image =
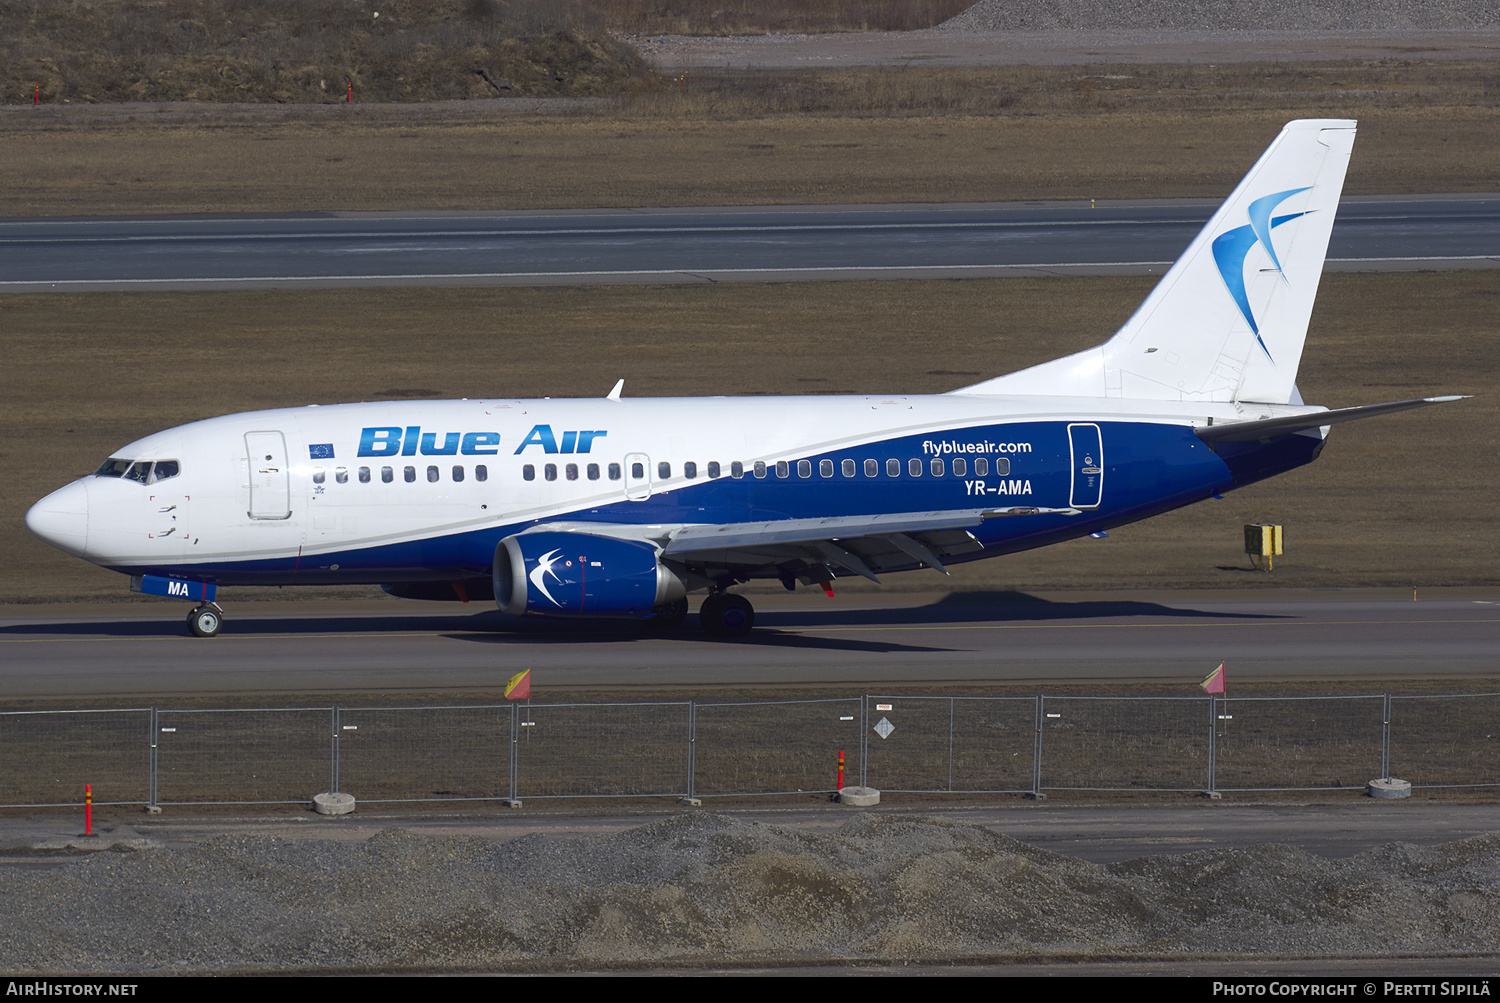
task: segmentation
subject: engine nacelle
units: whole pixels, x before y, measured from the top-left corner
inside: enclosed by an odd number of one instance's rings
[[[648,543],[583,533],[541,531],[510,536],[499,542],[494,556],[493,581],[496,604],[502,611],[516,616],[524,613],[613,617],[645,617],[662,604],[685,597],[686,589],[680,578],[658,560],[656,548]]]

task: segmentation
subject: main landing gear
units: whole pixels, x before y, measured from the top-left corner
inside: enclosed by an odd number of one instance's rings
[[[721,592],[710,593],[702,603],[699,613],[700,622],[705,632],[713,636],[728,637],[742,637],[753,628],[755,617],[753,606],[743,596]]]
[[[192,609],[187,616],[187,626],[192,636],[203,638],[216,637],[222,627],[223,617],[222,609],[212,602],[206,602]]]

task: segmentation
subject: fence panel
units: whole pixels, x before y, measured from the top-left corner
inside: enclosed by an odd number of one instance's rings
[[[332,764],[333,708],[293,708],[241,710],[164,710],[157,712],[158,803],[237,803],[304,802],[333,787]]]
[[[689,777],[691,703],[522,705],[516,740],[517,796],[521,798],[556,797],[607,797],[649,795],[686,795]]]
[[[355,796],[359,802],[488,799],[509,798],[509,758],[511,739],[511,706],[369,708],[340,708],[338,715],[339,789]]]
[[[1042,789],[1177,790],[1205,790],[1208,784],[1209,748],[1209,700],[1196,698],[1043,697],[1040,760]]]
[[[846,754],[846,784],[858,783],[860,699],[856,698],[797,701],[713,704],[697,704],[694,710],[694,795],[711,796],[832,791],[837,781],[837,755],[842,749]]]
[[[83,804],[85,784],[92,784],[95,805],[150,802],[150,709],[125,709],[92,711],[19,711],[0,714],[0,803],[13,806],[57,806]]]
[[[1494,786],[1500,783],[1500,693],[1435,696],[1392,696],[1389,772],[1417,787],[1452,786]]]
[[[1384,696],[1236,698],[1218,700],[1216,763],[1217,787],[1221,790],[1315,789],[1362,788],[1368,780],[1381,776]]]
[[[1035,698],[968,698],[868,696],[868,784],[881,790],[979,792],[1030,791],[1032,784],[1034,742]]]

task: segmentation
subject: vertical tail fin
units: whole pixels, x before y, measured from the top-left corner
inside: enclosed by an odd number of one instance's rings
[[[1295,379],[1357,125],[1350,120],[1300,120],[1289,123],[1125,325],[1103,346],[957,391],[972,394],[1035,394],[1177,400],[1292,402]]]

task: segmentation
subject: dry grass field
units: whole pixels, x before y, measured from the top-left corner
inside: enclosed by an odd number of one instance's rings
[[[1134,277],[517,289],[403,289],[179,294],[16,295],[0,300],[9,358],[4,377],[8,433],[0,458],[10,475],[0,483],[0,540],[13,571],[0,582],[0,603],[122,596],[126,580],[53,551],[26,534],[20,518],[35,497],[95,467],[112,450],[150,431],[226,412],[312,403],[448,396],[598,396],[624,376],[629,395],[938,392],[1096,344],[1126,318],[1153,281]],[[1500,583],[1493,528],[1500,513],[1487,477],[1500,461],[1500,360],[1491,349],[1500,292],[1500,272],[1325,276],[1299,382],[1308,401],[1340,406],[1445,393],[1475,394],[1476,399],[1336,428],[1323,458],[1298,472],[1110,535],[958,569],[950,581],[925,573],[891,578],[892,587],[1027,588],[1075,587],[1448,585]],[[1248,521],[1285,524],[1288,553],[1271,575],[1246,571],[1240,527]]]
[[[0,105],[0,216],[142,213],[364,210],[467,210],[639,206],[961,201],[1178,196],[1223,197],[1289,118],[1358,117],[1362,127],[1346,189],[1349,194],[1486,191],[1496,188],[1495,151],[1500,148],[1500,89],[1492,62],[1241,64],[1220,66],[923,68],[693,75],[682,92],[657,86],[609,99],[538,102],[494,100],[392,105]]]

